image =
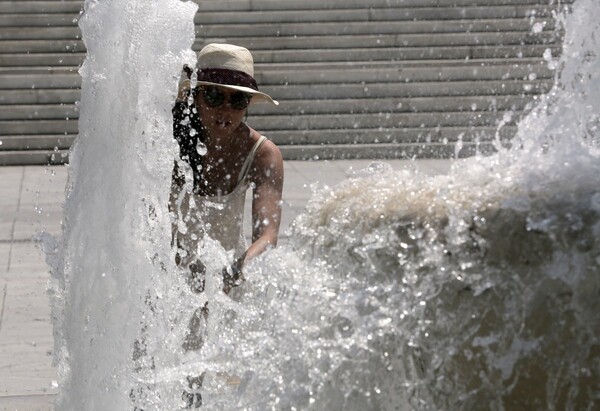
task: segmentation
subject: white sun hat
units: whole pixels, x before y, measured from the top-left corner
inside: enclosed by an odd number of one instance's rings
[[[249,50],[243,47],[230,44],[211,43],[205,46],[198,54],[197,85],[209,85],[218,86],[241,91],[252,95],[251,103],[258,102],[267,102],[276,105],[280,104],[267,94],[259,91],[254,75],[254,69],[253,58]],[[184,86],[190,87],[189,82],[185,86],[182,82],[180,89]],[[191,75],[191,70],[188,69],[188,75]]]

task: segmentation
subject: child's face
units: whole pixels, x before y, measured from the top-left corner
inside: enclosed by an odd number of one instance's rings
[[[230,135],[239,127],[243,120],[251,97],[245,93],[223,87],[211,86],[206,86],[200,88],[195,101],[200,118],[204,128],[212,137],[226,137]]]

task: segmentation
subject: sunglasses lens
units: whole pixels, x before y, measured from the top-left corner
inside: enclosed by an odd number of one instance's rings
[[[217,107],[223,104],[225,99],[225,95],[215,87],[209,87],[204,90],[203,96],[204,94],[204,99],[207,105],[211,107]]]
[[[225,102],[226,96],[222,91],[215,87],[206,87],[203,92],[204,100],[209,107],[215,108],[221,106]],[[249,94],[242,92],[237,92],[229,95],[230,104],[233,109],[240,110],[247,108],[250,102],[251,98]]]
[[[240,110],[247,108],[250,102],[251,97],[247,94],[242,92],[238,92],[233,94],[230,96],[230,101],[231,107],[235,109]]]

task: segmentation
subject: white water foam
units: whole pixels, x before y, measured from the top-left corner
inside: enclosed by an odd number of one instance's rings
[[[59,368],[60,394],[55,408],[65,410],[114,410],[131,408],[130,394],[134,366],[132,359],[134,341],[138,338],[143,315],[148,315],[144,302],[170,285],[163,272],[174,273],[170,243],[170,217],[166,208],[172,166],[177,147],[172,138],[171,108],[176,97],[180,71],[183,64],[195,64],[195,54],[190,50],[195,37],[193,19],[197,5],[173,0],[133,1],[117,0],[87,0],[79,22],[87,50],[86,60],[80,70],[82,81],[79,127],[80,132],[71,151],[63,233],[57,244],[47,246],[56,253],[50,256],[53,273],[50,291],[52,297],[55,341],[55,361]]]

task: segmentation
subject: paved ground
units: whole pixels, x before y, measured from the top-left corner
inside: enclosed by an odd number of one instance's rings
[[[44,257],[33,238],[43,230],[53,234],[59,234],[67,171],[67,167],[0,167],[0,410],[51,410],[55,391],[56,370],[52,366],[52,331],[49,302],[45,291],[48,275]],[[311,194],[310,184],[317,182],[331,186],[344,179],[346,170],[363,168],[370,164],[369,160],[353,161],[287,162],[285,172],[283,225],[284,229],[304,207]],[[446,173],[451,162],[444,160],[422,160],[415,163],[417,167],[430,174]],[[409,161],[388,161],[396,170],[409,165]]]

